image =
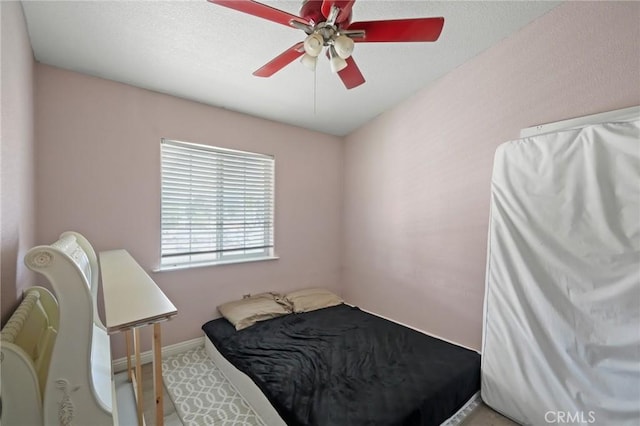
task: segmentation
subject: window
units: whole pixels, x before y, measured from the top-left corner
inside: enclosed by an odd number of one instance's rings
[[[161,203],[161,268],[252,260],[273,256],[274,160],[272,156],[162,139],[161,147],[162,190]]]

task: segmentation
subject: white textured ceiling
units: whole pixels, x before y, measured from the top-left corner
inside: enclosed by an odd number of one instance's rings
[[[244,113],[335,135],[347,134],[556,6],[560,2],[522,1],[392,1],[358,0],[353,7],[353,21],[445,16],[445,25],[439,41],[432,43],[358,43],[353,55],[367,81],[364,85],[347,91],[338,77],[330,73],[328,61],[321,55],[315,75],[296,60],[269,79],[254,77],[252,72],[295,43],[304,39],[303,32],[200,0],[194,1],[43,1],[23,1],[30,38],[36,59],[40,62]],[[263,1],[267,4],[297,15],[302,1]]]

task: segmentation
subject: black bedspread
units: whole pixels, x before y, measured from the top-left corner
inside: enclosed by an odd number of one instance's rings
[[[342,426],[347,425],[438,425],[457,411],[480,387],[480,354],[428,336],[346,305],[340,305],[307,313],[293,314],[262,322],[238,332],[223,318],[207,322],[202,328],[215,346],[230,362],[253,379],[288,425]]]

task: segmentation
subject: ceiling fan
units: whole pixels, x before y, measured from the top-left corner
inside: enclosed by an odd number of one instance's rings
[[[294,28],[303,30],[307,35],[304,41],[295,44],[252,74],[260,77],[270,77],[290,63],[302,56],[301,62],[310,69],[315,70],[317,59],[325,47],[332,71],[340,77],[347,89],[353,89],[366,81],[351,55],[354,48],[354,43],[375,42],[432,42],[438,40],[444,24],[444,18],[440,17],[375,21],[351,22],[354,0],[340,1],[318,0],[303,0],[300,17],[255,1],[245,0],[207,0],[210,2]]]

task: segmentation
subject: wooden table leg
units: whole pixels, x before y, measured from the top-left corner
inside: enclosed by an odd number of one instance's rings
[[[127,367],[127,378],[130,383],[132,381],[132,377],[131,354],[131,330],[127,330],[124,332],[125,336],[126,355]]]
[[[139,327],[133,328],[134,343],[135,365],[135,378],[134,385],[136,393],[136,400],[137,414],[138,426],[144,426],[143,405],[142,380],[142,371],[140,349],[140,336]]]
[[[161,330],[159,322],[153,325],[153,370],[154,390],[156,407],[155,405],[156,425],[159,426],[163,426],[164,422],[163,403],[162,365],[161,350]]]

